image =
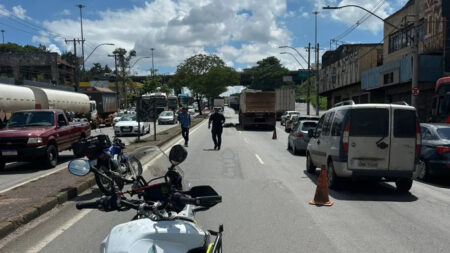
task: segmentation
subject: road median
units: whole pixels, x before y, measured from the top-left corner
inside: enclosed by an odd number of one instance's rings
[[[77,177],[72,175],[65,169],[47,176],[30,182],[0,194],[0,224],[0,239],[5,237],[21,226],[49,211],[59,205],[78,196],[83,192],[95,185],[95,179],[93,174],[83,177]],[[151,145],[162,146],[181,134],[180,126],[176,125],[163,133],[165,134],[157,134],[156,142],[153,135],[142,139],[138,142],[135,142],[126,146],[125,153],[130,153],[139,148],[144,146]],[[201,123],[207,116],[207,114],[195,117],[192,121],[192,127]]]

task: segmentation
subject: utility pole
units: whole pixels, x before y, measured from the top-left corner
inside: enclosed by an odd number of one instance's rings
[[[319,114],[319,66],[318,61],[319,51],[319,47],[317,41],[317,16],[319,13],[320,12],[316,11],[312,13],[315,15],[315,54],[316,72],[315,84],[316,90],[316,116],[320,115]]]
[[[419,26],[419,1],[415,1],[414,4],[415,16],[414,14],[415,19],[414,24],[414,34],[413,38],[414,40],[412,44],[412,59],[413,57],[412,69],[413,73],[412,74],[411,101],[411,105],[417,109],[418,104],[417,101],[417,96],[412,95],[412,90],[414,89],[418,89],[419,83],[419,56],[418,52],[419,38],[419,34],[418,30]]]
[[[2,44],[4,44],[4,34],[5,30],[3,29],[0,30],[2,34]]]
[[[82,50],[83,66],[83,74],[85,71],[84,54],[84,44],[83,27],[82,12],[82,8],[86,7],[84,6],[86,5],[79,4],[77,5],[75,5],[79,8],[80,12],[80,16],[81,30],[81,39],[82,43],[81,41]]]
[[[311,47],[311,43],[308,43],[308,49],[307,47],[308,55],[308,71],[307,76],[308,80],[307,87],[307,115],[310,115],[310,96],[311,80],[311,76],[310,59]]]
[[[115,54],[111,55],[107,55],[110,57],[114,57],[115,65],[115,74],[116,72],[115,79],[116,94],[117,104],[118,111],[120,108],[120,99],[118,83],[118,76],[117,59],[118,54]]]
[[[75,83],[75,91],[78,91],[79,85],[79,75],[78,71],[79,65],[79,61],[77,56],[76,45],[77,42],[80,43],[80,41],[81,40],[73,38],[75,39],[69,40],[65,39],[65,43],[67,44],[69,42],[73,42],[74,51],[75,61],[74,81]]]
[[[154,141],[156,141],[156,123],[157,119],[156,110],[156,101],[154,101],[153,106],[153,112],[154,128]],[[151,74],[153,82],[154,80],[154,48],[151,48],[152,55],[151,53],[152,61],[152,69]]]

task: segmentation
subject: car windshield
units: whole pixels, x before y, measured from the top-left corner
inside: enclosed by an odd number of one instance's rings
[[[159,115],[162,116],[172,116],[173,114],[173,112],[171,111],[167,111],[163,112]]]
[[[136,116],[124,116],[119,120],[122,121],[136,121]]]
[[[448,140],[450,140],[450,127],[442,127],[437,129],[437,132],[440,138]]]
[[[16,127],[39,126],[53,126],[54,124],[54,116],[53,112],[39,112],[36,111],[32,112],[18,112],[14,113],[10,120],[8,122],[7,127],[9,128]]]
[[[298,115],[301,113],[297,112],[290,112],[289,114],[290,116],[294,115]]]

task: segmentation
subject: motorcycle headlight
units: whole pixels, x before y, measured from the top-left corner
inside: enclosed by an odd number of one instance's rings
[[[42,144],[43,142],[42,138],[38,137],[30,137],[29,139],[28,137],[28,142],[26,143],[31,144]]]

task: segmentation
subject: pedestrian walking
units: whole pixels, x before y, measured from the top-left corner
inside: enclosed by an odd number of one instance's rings
[[[223,125],[225,122],[225,117],[220,113],[219,112],[219,108],[214,108],[214,113],[210,116],[209,120],[208,129],[210,129],[211,128],[211,124],[212,122],[212,137],[215,147],[214,145],[214,150],[220,150],[221,146],[221,137],[223,129]]]
[[[189,130],[191,123],[191,119],[189,114],[188,113],[187,107],[183,107],[181,111],[178,115],[178,120],[180,123],[181,127],[182,135],[185,141],[185,147],[188,147],[189,135]]]

